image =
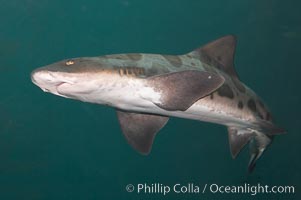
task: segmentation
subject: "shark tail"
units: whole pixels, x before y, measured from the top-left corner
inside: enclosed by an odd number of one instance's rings
[[[272,124],[265,121],[260,121],[256,129],[250,128],[232,127],[228,127],[228,133],[230,149],[233,159],[235,159],[241,150],[249,143],[249,148],[250,158],[248,166],[248,172],[250,173],[254,170],[257,161],[262,155],[267,148],[272,142],[275,136],[280,134],[285,133],[285,130],[277,127]]]
[[[274,136],[272,135],[267,135],[263,133],[259,132],[255,132],[254,136],[252,138],[249,143],[250,160],[249,161],[248,168],[248,172],[251,173],[254,169],[256,165],[257,160],[260,158],[266,149],[271,143],[273,140]]]

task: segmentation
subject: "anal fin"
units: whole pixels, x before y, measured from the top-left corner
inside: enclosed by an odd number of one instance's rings
[[[136,150],[142,154],[148,154],[151,150],[154,138],[156,134],[167,122],[169,118],[164,116],[154,115],[150,114],[134,113],[117,110],[117,114],[122,131],[128,143]]]
[[[242,149],[251,139],[254,135],[253,132],[244,129],[240,129],[235,127],[228,127],[228,132],[229,142],[231,154],[233,158],[236,158],[239,153]]]

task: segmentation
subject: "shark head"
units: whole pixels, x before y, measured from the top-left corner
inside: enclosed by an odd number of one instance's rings
[[[51,93],[60,96],[86,101],[86,95],[90,95],[94,92],[106,92],[101,90],[103,85],[104,91],[111,82],[112,84],[112,77],[118,74],[118,70],[115,69],[112,65],[100,63],[97,57],[95,58],[78,58],[67,60],[60,61],[37,69],[32,72],[31,75],[32,82],[42,89],[43,91]]]

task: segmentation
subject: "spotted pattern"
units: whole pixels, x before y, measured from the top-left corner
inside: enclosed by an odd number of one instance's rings
[[[182,61],[179,56],[164,55],[162,56],[172,65],[176,67],[181,67],[183,65]]]
[[[213,66],[218,69],[223,70],[223,68],[224,68],[222,64],[216,60],[211,58],[210,56],[205,53],[204,53],[200,55],[200,60],[205,63],[209,65],[211,69],[212,67]]]
[[[249,109],[254,112],[256,112],[257,109],[255,101],[253,99],[249,99],[247,104]]]
[[[211,57],[206,55],[207,54],[200,54],[201,62],[202,60],[205,64],[206,63],[210,65],[212,62],[212,61]]]
[[[217,91],[220,96],[225,97],[232,99],[234,98],[234,94],[232,90],[229,85],[225,84],[223,84]]]
[[[151,76],[159,74],[159,72],[157,68],[154,67],[147,69],[147,73],[146,71],[147,76]]]
[[[242,101],[239,101],[237,106],[238,106],[239,109],[243,109],[244,106]]]

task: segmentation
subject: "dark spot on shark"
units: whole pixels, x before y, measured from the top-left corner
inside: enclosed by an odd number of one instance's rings
[[[253,99],[249,99],[248,104],[247,102],[248,107],[251,111],[256,112],[257,109],[255,101]]]
[[[162,56],[172,65],[176,67],[181,67],[183,63],[182,62],[182,61],[179,56],[164,55]]]
[[[162,66],[153,63],[151,67],[144,69],[143,74],[144,76],[148,77],[161,74],[165,74],[170,73],[169,69],[165,67],[160,67]]]
[[[156,68],[152,67],[152,68],[147,69],[146,73],[148,77],[149,76],[152,76],[158,74],[158,70]]]
[[[243,84],[236,78],[232,78],[232,80],[235,86],[240,92],[245,93],[246,90]]]
[[[218,69],[222,70],[224,68],[222,64],[220,64],[222,63],[218,61],[216,57],[216,59],[213,59],[205,53],[204,53],[200,55],[200,57],[201,55],[200,60],[203,62],[211,66],[213,66]],[[220,58],[221,60],[221,57]]]
[[[243,109],[244,106],[242,101],[239,101],[238,103],[238,107],[239,109]]]
[[[127,68],[126,71],[127,75],[129,75],[133,74],[133,69],[131,68]]]
[[[232,90],[229,85],[225,84],[223,84],[217,91],[219,95],[223,97],[227,97],[231,99],[232,99],[234,98],[234,94]]]
[[[210,65],[212,62],[212,61],[211,57],[206,55],[207,54],[201,54],[201,60],[206,63]]]
[[[213,100],[214,98],[214,96],[212,92],[210,95],[210,99]]]

